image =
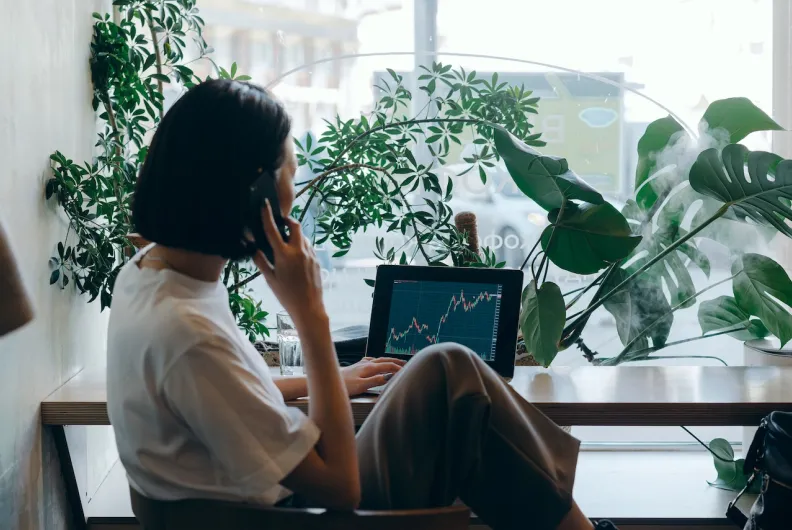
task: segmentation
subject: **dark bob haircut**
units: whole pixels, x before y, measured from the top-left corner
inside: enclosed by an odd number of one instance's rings
[[[251,255],[251,246],[244,243],[245,212],[249,199],[250,187],[263,169],[273,175],[283,162],[285,142],[290,135],[291,121],[282,104],[263,88],[249,83],[227,80],[210,80],[191,88],[165,114],[154,136],[137,182],[133,203],[133,218],[135,229],[143,238],[166,246],[237,259]]]

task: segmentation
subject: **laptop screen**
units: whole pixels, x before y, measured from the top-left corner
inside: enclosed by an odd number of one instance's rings
[[[457,343],[468,348],[505,378],[513,375],[519,311],[523,280],[523,274],[520,270],[506,269],[380,265],[377,270],[366,355],[373,357],[389,356],[408,360],[425,348],[436,344]]]
[[[385,354],[413,355],[425,347],[436,343],[455,342],[466,346],[475,352],[485,361],[495,361],[501,299],[503,286],[499,284],[458,282],[395,280],[393,285],[389,315],[387,343],[385,349]]]

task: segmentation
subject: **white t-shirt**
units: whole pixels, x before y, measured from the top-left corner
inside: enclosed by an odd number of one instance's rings
[[[118,451],[132,487],[145,496],[160,500],[196,498],[242,501],[271,505],[291,493],[279,484],[308,454],[321,435],[315,424],[296,408],[287,407],[263,359],[236,325],[225,288],[220,282],[206,283],[167,269],[138,268],[138,261],[147,248],[121,270],[116,280],[109,326],[107,376],[108,413],[114,429]]]

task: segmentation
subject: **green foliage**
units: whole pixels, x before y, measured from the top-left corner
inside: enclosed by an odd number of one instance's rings
[[[729,333],[732,337],[744,341],[763,338],[770,333],[760,319],[753,318],[737,304],[735,298],[728,296],[721,296],[714,299],[705,301],[700,304],[698,311],[698,318],[703,333],[716,332],[721,330],[737,328],[739,330]]]
[[[541,245],[550,260],[562,269],[579,274],[590,274],[595,273],[628,256],[640,241],[642,237],[632,235],[630,228],[624,216],[609,203],[594,204],[584,203],[579,206],[571,202],[562,210],[552,210],[548,217],[551,224],[545,228],[541,236]]]
[[[602,195],[578,177],[568,166],[567,159],[542,155],[502,128],[496,128],[494,137],[496,148],[518,188],[545,210],[559,209],[568,200],[577,200],[599,205],[604,202]]]
[[[750,476],[744,474],[744,459],[735,459],[734,451],[729,443],[725,439],[717,438],[712,440],[708,446],[713,457],[713,462],[718,476],[714,482],[709,482],[710,485],[721,489],[732,491],[740,491],[745,487]],[[753,494],[758,494],[760,489],[760,481],[755,481],[747,492]]]
[[[773,260],[765,256],[751,253],[737,256],[732,265],[734,298],[738,306],[749,315],[758,317],[771,333],[780,339],[782,348],[792,337],[792,316],[789,312],[788,307],[792,306],[792,282],[784,269]]]
[[[792,161],[784,161],[776,154],[764,152],[751,152],[745,147],[739,144],[729,144],[720,153],[715,149],[707,149],[700,154],[690,170],[690,185],[696,191],[732,207],[737,216],[743,219],[751,219],[759,224],[772,227],[792,238],[792,229],[783,220],[792,220],[792,209],[789,204],[792,197]]]
[[[93,38],[90,47],[90,68],[93,85],[93,106],[103,124],[96,145],[98,154],[92,161],[79,163],[57,150],[51,157],[52,177],[46,182],[45,193],[47,199],[54,197],[69,221],[66,237],[57,246],[57,253],[50,260],[50,283],[65,287],[71,283],[91,301],[99,299],[102,309],[111,306],[114,278],[136,250],[127,237],[133,230],[130,211],[132,194],[138,173],[147,153],[147,142],[162,117],[165,85],[170,84],[183,89],[201,81],[185,61],[185,51],[189,45],[198,51],[198,56],[189,63],[200,60],[212,61],[207,55],[211,52],[202,35],[204,23],[196,7],[196,0],[114,0],[122,16],[118,24],[107,14],[94,13]],[[242,329],[252,338],[269,334],[262,321],[266,314],[239,282],[240,274],[249,273],[241,263],[229,264],[224,276],[230,292],[231,306]],[[237,75],[235,63],[229,71],[214,64],[217,76],[242,80],[247,77]]]
[[[701,120],[711,129],[723,129],[729,133],[729,143],[734,144],[738,143],[751,133],[759,131],[778,131],[785,130],[748,99],[743,97],[721,99],[710,104]]]
[[[726,232],[723,242],[737,254],[731,277],[717,283],[733,282],[734,296],[702,302],[698,313],[703,335],[677,341],[681,343],[726,333],[742,340],[774,334],[785,344],[792,336],[792,283],[782,267],[770,259],[756,254],[740,255],[727,236],[734,224],[750,221],[758,232],[779,232],[792,237],[792,163],[770,153],[752,152],[735,143],[754,131],[780,130],[780,126],[744,97],[715,101],[705,113],[699,128],[704,136],[694,140],[672,116],[652,122],[639,142],[635,197],[619,213],[572,173],[563,158],[546,157],[503,132],[496,130],[495,143],[515,183],[529,197],[550,211],[549,224],[540,238],[542,250],[530,262],[535,285],[530,293],[540,292],[546,258],[564,270],[587,275],[606,269],[593,283],[564,305],[565,312],[575,306],[586,291],[599,285],[587,306],[570,317],[556,315],[556,323],[567,321],[557,345],[562,349],[577,344],[591,362],[604,365],[651,359],[652,353],[667,346],[676,310],[693,306],[701,294],[716,284],[698,291],[688,267],[695,265],[709,278],[710,260],[697,244],[695,237],[719,238]],[[602,306],[614,316],[623,349],[613,358],[600,358],[583,343],[582,334],[593,312]],[[526,306],[521,316],[521,327],[533,330],[549,326],[532,306]],[[725,230],[712,230],[716,223],[733,223]],[[537,273],[533,265],[543,252]],[[695,204],[699,211],[688,215]],[[548,348],[541,344],[543,357]]]
[[[399,246],[386,247],[384,238],[377,238],[374,255],[385,262],[412,263],[419,261],[430,265],[463,264],[470,266],[502,266],[488,248],[480,255],[473,255],[467,248],[465,236],[456,230],[450,208],[446,204],[453,194],[453,178],[444,184],[439,177],[440,168],[447,164],[455,146],[474,145],[474,154],[464,158],[465,166],[460,175],[476,170],[485,181],[485,169],[494,166],[500,157],[494,145],[495,130],[506,130],[528,145],[543,146],[530,118],[536,111],[538,99],[522,88],[499,82],[496,73],[489,79],[478,78],[477,74],[440,63],[422,69],[418,88],[429,101],[416,114],[408,115],[414,96],[401,75],[392,70],[377,86],[380,95],[372,111],[355,119],[343,120],[336,116],[316,142],[309,136],[304,142],[295,141],[298,162],[312,171],[315,177],[298,191],[298,196],[305,194],[308,198],[296,207],[293,214],[302,220],[315,200],[321,211],[316,221],[315,244],[330,243],[337,248],[336,257],[348,252],[354,234],[373,226],[384,227],[386,232],[400,234],[404,242]],[[426,152],[418,154],[423,144]]]
[[[542,366],[548,367],[559,352],[559,343],[564,326],[565,307],[562,293],[558,285],[552,282],[544,282],[538,290],[536,286],[536,281],[531,281],[523,291],[519,325],[527,349]]]

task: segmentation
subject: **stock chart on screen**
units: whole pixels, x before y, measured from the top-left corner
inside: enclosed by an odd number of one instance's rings
[[[500,307],[502,286],[497,284],[423,281],[397,281],[393,285],[388,327],[388,337],[385,352],[390,354],[413,355],[426,346],[442,342],[455,342],[467,346],[486,361],[494,361]]]

